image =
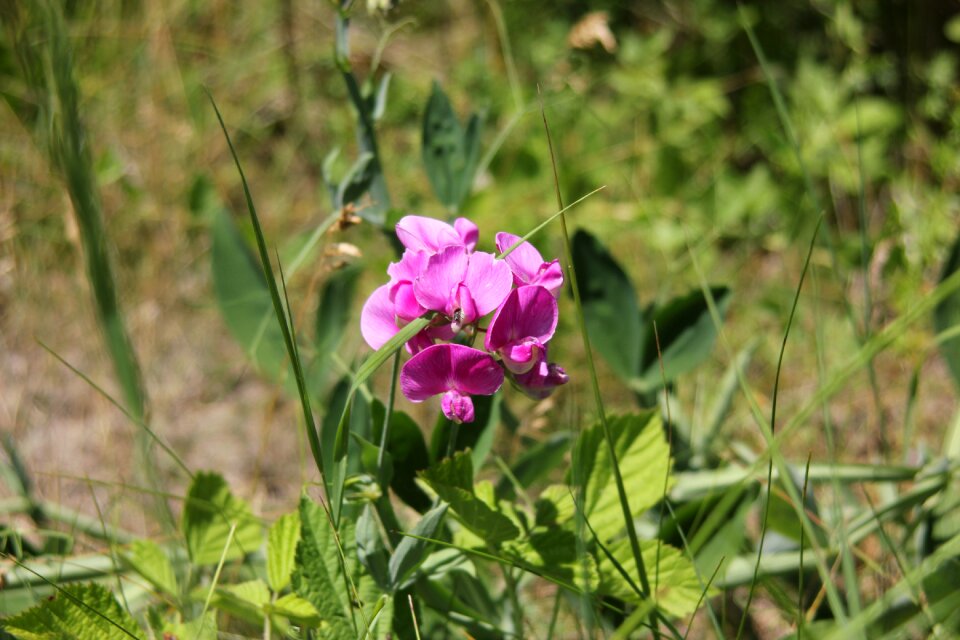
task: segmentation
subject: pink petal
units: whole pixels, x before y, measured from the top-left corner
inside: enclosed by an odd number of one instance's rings
[[[453,369],[453,388],[462,393],[473,395],[493,395],[502,385],[504,378],[503,370],[491,356],[480,350],[456,344],[450,344],[451,350],[451,358]]]
[[[530,371],[538,362],[540,355],[544,351],[544,346],[537,338],[525,338],[514,342],[509,345],[501,351],[504,366],[513,373],[518,374],[524,374]]]
[[[453,422],[460,423],[466,423],[473,422],[475,417],[474,405],[470,396],[461,395],[457,391],[451,390],[445,393],[442,398],[441,405],[444,415]]]
[[[423,315],[426,311],[419,303],[415,297],[414,288],[411,282],[405,281],[391,287],[391,296],[393,300],[395,317],[408,322]]]
[[[477,225],[468,219],[460,217],[454,221],[454,228],[460,237],[462,242],[470,252],[475,250],[478,239],[479,231]]]
[[[498,260],[491,254],[483,252],[476,252],[471,254],[465,277],[463,282],[469,290],[476,308],[477,317],[485,316],[499,307],[512,289],[513,279],[509,266],[503,260]]]
[[[569,378],[564,369],[554,363],[548,363],[545,350],[541,356],[539,361],[528,373],[514,376],[514,380],[518,387],[528,396],[535,399],[542,399],[548,397],[556,387],[567,383]]]
[[[482,351],[458,344],[438,344],[426,348],[414,356],[403,366],[400,376],[400,385],[402,393],[412,402],[420,402],[432,396],[451,390],[464,394],[490,395],[496,392],[503,383],[503,371],[491,356]]]
[[[529,284],[540,285],[549,291],[554,297],[558,296],[564,280],[562,269],[559,260],[556,259],[551,262],[543,265],[537,275],[533,278]]]
[[[504,259],[515,276],[517,285],[530,284],[544,263],[543,258],[534,246],[523,240],[518,236],[504,232],[496,234],[496,244],[499,252],[503,253],[515,246]]]
[[[392,263],[388,266],[387,271],[392,283],[404,281],[413,282],[419,274],[427,259],[427,254],[422,251],[418,251],[407,249],[399,262]]]
[[[451,225],[436,219],[420,216],[409,215],[404,217],[397,223],[396,228],[397,235],[402,244],[408,249],[419,251],[425,251],[432,254],[449,245],[463,245],[460,234]]]
[[[380,348],[398,332],[394,312],[394,305],[390,299],[390,285],[386,284],[376,289],[365,302],[361,312],[361,333],[368,345],[375,350]]]
[[[448,309],[456,295],[459,284],[463,282],[469,260],[468,254],[463,246],[450,246],[435,254],[430,256],[420,274],[414,281],[414,292],[418,301],[424,308],[448,314],[452,313],[452,309]]]
[[[497,351],[517,340],[528,338],[535,338],[543,344],[551,339],[556,329],[558,318],[558,308],[556,299],[542,286],[524,286],[512,291],[492,319],[485,338],[485,348],[490,351]]]

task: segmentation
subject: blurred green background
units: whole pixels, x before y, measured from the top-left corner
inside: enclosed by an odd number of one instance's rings
[[[387,107],[379,126],[381,154],[396,207],[423,215],[447,215],[432,195],[420,159],[420,124],[432,81],[439,80],[459,113],[485,112],[481,171],[463,213],[478,221],[487,248],[497,230],[524,233],[555,210],[549,155],[539,113],[538,85],[553,132],[563,193],[568,202],[602,185],[606,188],[571,212],[571,223],[600,237],[630,274],[645,305],[699,286],[694,259],[712,283],[729,285],[734,292],[724,336],[713,360],[677,385],[678,410],[696,414],[732,354],[755,341],[758,348],[748,372],[754,387],[769,391],[787,314],[817,217],[826,215],[781,385],[783,415],[814,392],[822,375],[934,285],[957,232],[960,131],[960,16],[955,2],[827,1],[737,4],[711,0],[657,2],[410,1],[385,11],[356,12],[349,63],[360,77],[392,73]],[[354,118],[334,58],[334,10],[327,2],[195,0],[140,2],[66,2],[65,15],[80,90],[79,103],[103,201],[106,232],[131,339],[144,372],[151,423],[193,467],[220,469],[237,490],[265,506],[290,505],[309,469],[293,403],[274,385],[260,380],[229,336],[212,297],[208,228],[222,200],[242,223],[244,208],[239,182],[205,91],[215,97],[238,146],[269,240],[288,257],[331,211],[322,177],[324,158],[335,148],[343,149],[332,170],[342,175],[355,155]],[[0,10],[0,94],[0,400],[0,423],[15,439],[47,498],[89,506],[88,475],[104,482],[95,491],[107,505],[139,503],[141,496],[124,488],[132,477],[132,430],[120,412],[36,344],[41,340],[112,393],[117,392],[97,328],[70,202],[38,139],[35,98],[20,73],[10,35],[19,6],[15,1]],[[863,461],[877,457],[880,427],[887,424],[898,455],[909,456],[943,428],[954,401],[942,362],[931,356],[932,331],[918,324],[877,359],[873,386],[866,371],[815,420],[832,419],[843,432],[847,459]],[[392,253],[380,234],[362,224],[332,236],[290,284],[296,320],[307,325],[319,285],[346,260],[368,265],[359,291],[372,291]],[[545,404],[515,402],[522,429],[533,437],[580,421],[591,409],[572,313],[565,311],[556,354],[573,375],[570,387]],[[633,406],[632,395],[604,368],[604,390],[613,408]],[[728,435],[760,442],[738,400]],[[798,456],[824,447],[814,425],[795,439]],[[356,331],[340,351],[348,362],[366,353]],[[561,254],[555,227],[537,240],[545,255]],[[778,86],[791,127],[784,128],[770,85]],[[744,27],[751,27],[767,60],[766,75]],[[129,527],[151,521],[134,508],[123,515]],[[921,384],[911,397],[910,376],[916,370]],[[903,442],[909,426],[921,440]],[[27,33],[41,47],[41,30]]]

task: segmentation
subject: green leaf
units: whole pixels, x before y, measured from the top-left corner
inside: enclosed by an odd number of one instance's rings
[[[417,474],[429,466],[430,460],[423,434],[416,422],[405,413],[394,410],[391,415],[387,449],[393,462],[393,473],[390,486],[400,499],[421,513],[430,508],[431,500],[416,483]],[[374,401],[371,406],[374,436],[375,441],[380,442],[384,420],[385,408],[379,401]]]
[[[460,452],[423,472],[420,477],[437,493],[440,498],[450,504],[451,509],[466,528],[489,543],[494,545],[514,538],[519,535],[519,530],[507,516],[493,509],[475,495],[473,487],[473,472],[472,459],[469,451]]]
[[[149,539],[139,539],[130,544],[130,548],[121,554],[125,563],[159,590],[169,595],[178,596],[178,585],[174,570],[169,558],[159,545]]]
[[[584,318],[593,346],[621,378],[628,379],[634,377],[640,369],[641,348],[643,333],[641,326],[642,315],[631,283],[621,267],[599,241],[586,231],[578,230],[572,239],[572,256],[583,307]]]
[[[268,534],[266,563],[268,582],[271,589],[277,594],[290,584],[290,577],[294,567],[297,544],[300,538],[300,521],[299,512],[292,512],[279,517],[271,527]]]
[[[295,622],[311,626],[317,626],[321,619],[315,607],[306,600],[295,594],[286,594],[271,604],[266,605],[264,608],[266,612],[277,615],[283,616]]]
[[[660,415],[655,410],[642,413],[608,417],[610,432],[630,507],[635,518],[659,502],[673,482],[672,474],[668,483],[669,449],[664,437]],[[575,458],[582,467],[586,483],[584,498],[584,514],[602,541],[610,540],[622,532],[625,526],[612,466],[600,423],[583,431],[575,448]]]
[[[355,529],[356,553],[359,561],[380,588],[386,590],[390,588],[390,582],[388,568],[389,555],[380,536],[380,530],[375,513],[374,508],[371,504],[366,504],[357,521]]]
[[[422,538],[434,538],[448,508],[447,504],[441,504],[426,513],[410,532],[416,537],[405,536],[398,544],[389,561],[389,583],[394,591],[404,588],[410,575],[420,564],[430,543]]]
[[[2,621],[3,628],[12,633],[22,640],[114,640],[145,639],[145,635],[135,621],[120,605],[108,589],[95,583],[65,585],[55,594],[35,607]]]
[[[475,114],[471,115],[465,132],[440,84],[435,81],[425,110],[422,133],[422,158],[430,182],[435,194],[444,205],[453,210],[457,210],[469,194],[479,158],[481,118]]]
[[[654,590],[658,608],[671,616],[682,617],[689,615],[695,610],[703,590],[693,565],[678,549],[657,540],[645,540],[641,543],[641,555],[649,576],[651,587],[656,586]],[[599,567],[600,577],[599,593],[616,597],[631,603],[639,603],[640,599],[634,589],[605,554],[600,553]],[[632,577],[637,575],[636,566],[628,540],[623,539],[608,546],[608,551],[619,562],[626,573]]]
[[[195,565],[216,565],[223,556],[231,527],[237,526],[230,546],[225,555],[227,561],[237,559],[258,549],[261,544],[261,528],[246,502],[232,495],[224,479],[218,473],[202,472],[196,475],[186,498],[181,520],[181,529],[184,535],[191,560]]]
[[[292,577],[292,584],[294,592],[312,605],[330,628],[330,638],[355,638],[350,603],[352,599],[347,591],[333,527],[321,507],[304,495],[300,503],[301,539],[297,547],[295,567]],[[352,528],[341,525],[341,534],[346,538],[348,534],[352,536]]]
[[[315,324],[317,360],[327,366],[331,356],[337,350],[349,321],[356,289],[356,284],[362,271],[358,266],[350,266],[333,272],[325,281],[319,298]]]
[[[173,638],[179,640],[218,640],[218,629],[216,619],[216,612],[209,611],[202,618],[198,618],[186,623],[180,622],[168,622],[163,625],[163,632]],[[167,636],[161,636],[166,640]]]
[[[222,610],[255,625],[262,625],[264,617],[263,607],[270,602],[270,593],[266,584],[262,580],[258,579],[241,583],[218,587],[210,600],[210,606],[216,609]],[[199,602],[205,602],[208,595],[208,587],[204,585],[197,588],[191,595]]]
[[[338,209],[350,204],[356,204],[368,191],[375,176],[377,168],[373,154],[365,151],[358,158],[339,185],[336,197],[336,205]]]
[[[660,388],[665,378],[668,383],[702,363],[709,355],[717,336],[717,332],[703,292],[698,289],[671,301],[655,310],[650,321],[645,326],[637,379],[630,381],[631,387],[640,392],[646,392]],[[730,290],[725,287],[711,288],[711,293],[721,314],[725,313],[730,301]],[[652,322],[656,322],[663,362],[662,373],[656,346],[656,338]]]
[[[219,210],[213,218],[211,256],[214,288],[217,301],[223,317],[232,336],[239,343],[258,371],[273,379],[290,379],[287,354],[282,333],[275,320],[270,293],[262,270],[226,210]]]
[[[940,302],[934,309],[933,319],[935,328],[938,333],[942,333],[960,324],[960,291],[954,291]],[[946,362],[956,384],[960,387],[960,335],[944,341],[940,345],[941,354]],[[951,249],[950,253],[944,265],[941,277],[941,283],[955,273],[960,267],[960,234],[958,234]]]

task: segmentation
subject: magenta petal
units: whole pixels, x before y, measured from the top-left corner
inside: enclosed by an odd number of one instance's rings
[[[461,246],[450,246],[435,254],[430,256],[420,274],[414,282],[414,292],[418,301],[424,308],[444,313],[451,313],[448,307],[453,302],[452,298],[456,295],[458,286],[464,279],[467,269],[469,258],[465,248]]]
[[[395,335],[398,331],[396,324],[394,312],[394,305],[390,299],[390,285],[386,284],[376,289],[366,301],[361,312],[361,332],[364,339],[371,348],[378,349]]]
[[[503,370],[491,356],[480,350],[456,344],[444,345],[451,347],[451,358],[453,370],[453,388],[462,393],[473,395],[493,395],[502,385],[504,378]]]
[[[400,376],[400,387],[404,396],[412,402],[421,402],[432,396],[445,392],[451,389],[450,379],[452,375],[452,365],[448,348],[454,345],[440,344],[427,347],[415,355],[403,365]]]
[[[504,259],[517,279],[517,284],[530,284],[536,276],[544,262],[540,254],[535,247],[528,242],[524,241],[518,236],[504,232],[496,234],[496,244],[499,251],[504,252],[515,246],[511,252]]]
[[[477,225],[468,219],[460,217],[454,221],[454,228],[460,237],[461,241],[469,251],[475,250],[478,239],[479,231]]]
[[[429,253],[434,253],[450,245],[462,245],[461,236],[454,227],[442,221],[427,217],[410,215],[402,218],[396,225],[396,230],[398,238],[405,247],[417,251],[425,251]]]
[[[491,254],[483,252],[476,252],[471,254],[464,283],[469,290],[476,308],[477,317],[485,316],[499,307],[512,289],[513,279],[509,266],[503,260],[498,260]]]
[[[412,402],[420,402],[432,396],[451,390],[455,390],[462,394],[490,395],[497,391],[503,382],[503,371],[493,358],[482,351],[462,345],[452,344],[438,344],[429,347],[418,353],[403,366],[400,376],[400,385],[402,393]]]
[[[474,405],[470,396],[461,395],[457,391],[449,390],[443,395],[441,403],[442,410],[445,416],[452,421],[458,423],[466,423],[473,422],[475,417]]]
[[[485,347],[490,351],[496,351],[517,340],[528,338],[535,338],[543,344],[551,339],[557,326],[558,316],[557,302],[551,293],[541,286],[525,286],[512,290],[492,319],[485,338]]]
[[[538,273],[530,283],[544,287],[555,297],[559,296],[559,291],[563,284],[564,279],[562,269],[558,259],[543,265]]]
[[[537,364],[527,373],[514,376],[514,380],[520,389],[528,396],[535,399],[542,399],[548,397],[556,387],[567,383],[569,378],[564,369],[555,363],[548,363],[545,352],[543,351]]]
[[[415,296],[412,283],[408,282],[403,282],[394,286],[392,295],[394,306],[394,313],[400,319],[408,322],[423,315],[426,311],[418,302]]]
[[[392,263],[387,267],[387,272],[393,283],[397,282],[406,281],[413,282],[419,274],[427,259],[427,254],[422,251],[407,249],[399,262]]]

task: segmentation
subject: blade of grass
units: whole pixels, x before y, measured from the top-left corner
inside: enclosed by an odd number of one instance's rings
[[[103,219],[102,204],[86,130],[80,112],[80,90],[75,76],[73,55],[60,3],[45,0],[25,5],[25,9],[12,8],[5,17],[24,77],[33,93],[39,109],[35,126],[37,138],[45,146],[51,163],[64,181],[78,229],[98,324],[128,411],[142,422],[148,419],[148,404],[140,367],[126,328],[109,253],[109,243]],[[143,481],[155,488],[160,488],[160,479],[151,448],[152,440],[139,431],[136,436],[137,471]],[[161,524],[172,532],[177,528],[168,504],[157,498],[154,510]],[[28,25],[19,23],[22,18],[36,15],[45,38],[39,44],[28,39]],[[47,132],[40,130],[40,124],[48,126]]]
[[[201,636],[206,620],[206,615],[213,595],[219,582],[221,573],[236,530],[236,523],[232,523],[221,556],[217,565],[206,596],[200,618],[200,623],[194,636],[194,640],[198,640]]]
[[[621,507],[633,557],[635,561],[642,589],[645,596],[652,597],[649,581],[643,561],[636,529],[616,455],[614,444],[605,412],[597,374],[585,321],[582,303],[573,262],[571,242],[566,223],[565,215],[559,216],[564,245],[564,252],[567,276],[573,293],[574,303],[588,367],[595,404],[606,444]],[[550,154],[558,209],[564,210],[555,154],[545,111],[541,101],[541,112]],[[660,637],[655,616],[651,616],[651,624],[655,638]]]
[[[291,330],[292,318],[288,318],[281,300],[265,239],[247,181],[238,156],[220,111],[212,95],[206,92],[217,117],[221,129],[241,180],[245,201],[254,231],[262,269],[267,283],[276,315],[293,368],[305,423],[305,427],[310,448],[322,482],[328,494],[330,489],[327,483],[323,461],[319,436],[312,409],[297,345],[293,339]]]
[[[805,533],[802,527],[800,533],[799,548],[800,556],[799,561],[800,567],[798,571],[798,589],[797,626],[797,640],[801,640],[803,631],[804,613],[804,586],[803,582],[804,574],[803,568],[804,564],[803,554],[805,545],[804,536]],[[805,469],[804,480],[802,492],[802,504],[806,504],[809,481],[809,474],[812,452],[809,452]]]
[[[850,545],[846,544],[847,532],[847,521],[842,509],[843,499],[839,479],[835,474],[831,479],[833,495],[832,506],[834,521],[837,525],[841,555],[841,565],[846,587],[845,591],[847,603],[851,616],[856,616],[862,609],[859,584],[857,579],[855,561]],[[818,384],[822,384],[827,375],[824,348],[826,343],[820,312],[820,292],[818,272],[814,270],[812,274],[814,293],[815,335],[814,335],[817,366]],[[829,403],[825,400],[822,405],[822,417],[828,453],[832,463],[836,464],[838,459],[833,423],[829,409]]]
[[[771,402],[771,414],[769,426],[771,438],[776,428],[776,414],[782,368],[788,340],[799,303],[800,297],[809,267],[817,236],[823,220],[820,215],[812,235],[786,324],[777,362]],[[756,581],[759,574],[759,566],[767,531],[770,506],[772,501],[773,475],[774,460],[772,456],[768,464],[767,481],[767,496],[761,520],[761,528],[755,568],[754,579],[751,583],[743,613],[737,632],[737,640],[741,637],[745,629],[745,625],[749,615],[749,611],[755,592]],[[792,482],[784,482],[784,486],[792,487]],[[843,613],[838,611],[838,617],[843,619]],[[798,508],[803,509],[802,502]]]

